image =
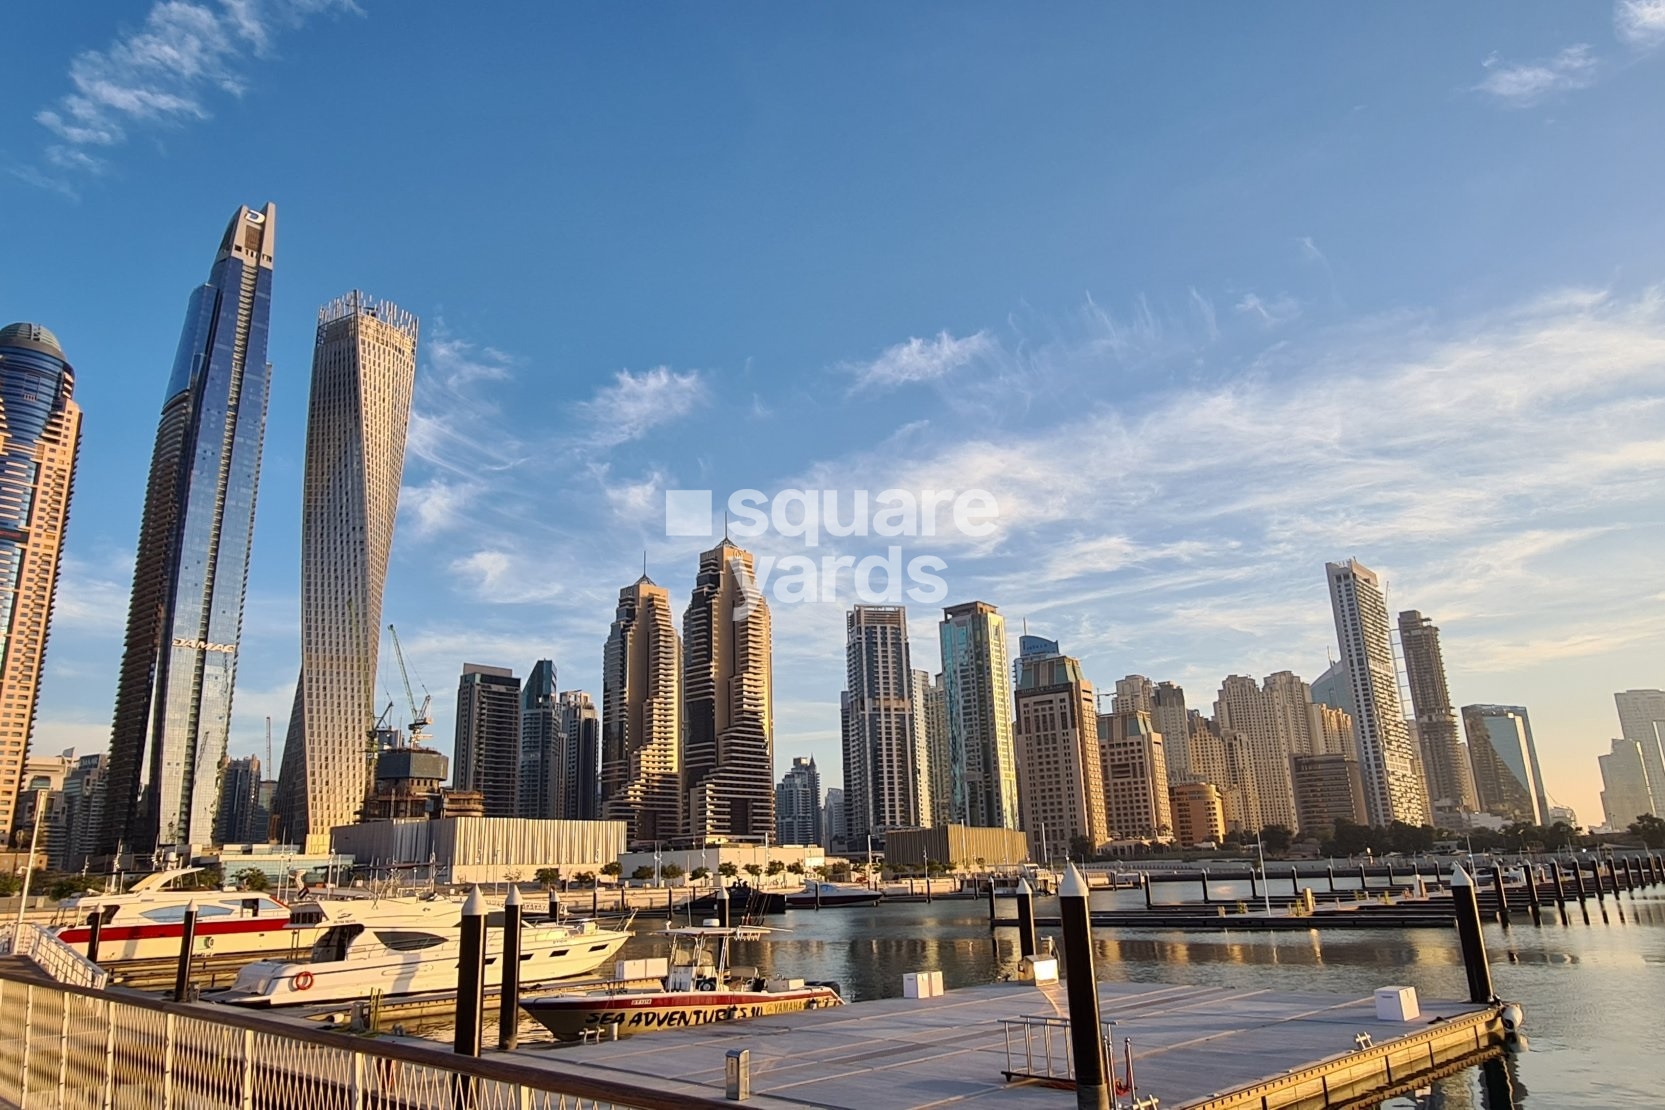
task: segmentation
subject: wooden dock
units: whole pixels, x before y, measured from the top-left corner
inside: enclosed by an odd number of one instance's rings
[[[516,1055],[537,1058],[569,1074],[650,1086],[674,1079],[679,1089],[721,1098],[729,1049],[750,1052],[751,1104],[763,1110],[810,1107],[907,1110],[950,1102],[1038,1108],[1068,1106],[1068,1096],[1039,1081],[1007,1081],[1011,1044],[1022,1060],[1023,1035],[1010,1035],[1002,1019],[1068,1016],[1062,984],[967,988],[930,999],[886,999],[827,1010],[585,1045],[530,1048]],[[1499,1052],[1504,1036],[1495,1008],[1463,1002],[1422,1000],[1422,1017],[1409,1024],[1377,1020],[1373,999],[1320,994],[1108,982],[1099,986],[1103,1019],[1113,1020],[1119,1071],[1123,1038],[1132,1038],[1138,1094],[1158,1097],[1164,1110],[1338,1106],[1375,1091],[1388,1091]],[[1054,1033],[1049,1048],[1061,1056],[1063,1039]]]

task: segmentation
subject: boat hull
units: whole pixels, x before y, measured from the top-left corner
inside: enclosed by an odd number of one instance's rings
[[[583,1040],[586,1035],[621,1036],[735,1021],[842,1005],[839,995],[829,987],[807,987],[796,990],[773,992],[743,991],[698,991],[553,997],[522,1001],[522,1008],[544,1026],[559,1041]]]
[[[214,956],[240,955],[305,957],[318,934],[318,930],[291,928],[287,917],[279,918],[198,921],[195,934],[193,951]],[[136,925],[113,924],[102,928],[97,960],[104,966],[118,965],[124,962],[179,957],[183,935],[183,923],[176,922]],[[59,940],[85,954],[90,940],[90,927],[80,925],[59,929],[56,934]]]
[[[854,906],[874,906],[883,901],[883,892],[842,892],[833,894],[822,894],[818,900],[813,894],[793,894],[786,897],[785,901],[788,908],[797,909],[832,908]]]

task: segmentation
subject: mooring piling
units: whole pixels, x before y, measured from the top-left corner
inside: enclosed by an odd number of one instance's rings
[[[1110,1090],[1105,1081],[1105,1051],[1094,965],[1088,887],[1079,870],[1071,863],[1067,867],[1059,895],[1066,975],[1066,987],[1070,1024],[1070,1040],[1074,1061],[1077,1110],[1110,1110]]]
[[[498,1045],[501,1050],[508,1051],[518,1046],[521,930],[522,903],[518,886],[511,885],[505,901],[500,958],[501,972]]]
[[[479,886],[475,884],[462,908],[457,994],[453,1045],[455,1054],[478,1057],[480,1053],[483,1024],[483,1001],[486,940],[487,904]]]
[[[1491,1003],[1494,994],[1488,959],[1485,949],[1476,889],[1473,880],[1460,864],[1453,868],[1451,886],[1457,927],[1463,960],[1470,988],[1470,1001],[1479,1004]]]
[[[193,953],[195,932],[199,913],[197,902],[193,899],[187,904],[183,919],[183,926],[174,993],[174,1000],[185,1001],[188,997],[191,958]]]
[[[1033,891],[1026,879],[1020,879],[1017,889],[1017,917],[1019,937],[1020,957],[1034,957],[1037,953],[1035,919],[1033,907]]]

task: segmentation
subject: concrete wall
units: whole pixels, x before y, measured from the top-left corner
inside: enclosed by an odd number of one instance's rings
[[[928,829],[890,830],[886,836],[886,862],[892,865],[921,866],[931,860],[953,867],[978,868],[977,860],[983,860],[982,867],[993,868],[1025,862],[1028,858],[1027,838],[1021,830],[959,825],[949,825]]]
[[[432,858],[442,879],[459,882],[531,881],[539,868],[555,867],[570,875],[578,871],[598,871],[607,863],[619,858],[626,845],[626,824],[621,821],[574,821],[476,817],[405,819],[339,826],[332,829],[332,845],[335,852],[353,856],[358,866],[426,865]]]

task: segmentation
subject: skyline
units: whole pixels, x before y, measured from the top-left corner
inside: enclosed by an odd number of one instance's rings
[[[1179,683],[1204,706],[1227,674],[1318,676],[1335,645],[1318,565],[1354,555],[1389,580],[1388,613],[1417,608],[1440,626],[1452,704],[1526,704],[1555,800],[1598,822],[1596,758],[1620,732],[1612,692],[1665,686],[1665,594],[1650,592],[1665,512],[1665,451],[1654,436],[1665,390],[1665,221],[1646,195],[1662,155],[1629,141],[1665,116],[1660,57],[1631,8],[1448,12],[1446,18],[1351,19],[1382,51],[1352,74],[1323,59],[1322,37],[1290,15],[1222,13],[1213,43],[1153,14],[1064,12],[1041,29],[989,10],[850,16],[850,30],[809,12],[748,26],[748,51],[723,47],[726,19],[530,16],[530,28],[468,27],[459,68],[492,77],[478,93],[421,90],[391,68],[432,24],[371,3],[289,19],[266,3],[267,45],[238,53],[240,93],[193,85],[203,115],[124,119],[125,143],[68,144],[105,162],[100,175],[44,162],[77,58],[140,32],[94,11],[20,13],[19,33],[42,46],[4,77],[4,193],[27,269],[0,275],[5,316],[51,327],[74,355],[86,430],[33,751],[106,748],[150,434],[124,414],[155,411],[178,328],[177,292],[200,282],[201,245],[233,207],[269,196],[285,210],[285,268],[272,305],[272,402],[229,754],[261,753],[266,714],[283,737],[299,652],[299,530],[310,312],[345,287],[371,288],[428,320],[385,609],[435,700],[436,747],[450,749],[454,677],[466,660],[516,669],[552,657],[566,687],[601,695],[601,653],[618,590],[637,576],[643,548],[680,614],[702,544],[662,535],[665,488],[989,488],[1001,501],[1000,531],[984,541],[945,540],[950,605],[979,599],[1067,646],[1101,690],[1130,672]],[[801,754],[838,782],[844,605],[774,605],[776,776]],[[371,156],[312,124],[346,103],[433,120],[441,135]],[[488,107],[504,111],[483,136],[527,135],[502,176],[550,183],[536,194],[463,179],[456,165],[484,156],[445,122]],[[260,156],[199,172],[257,121]],[[561,63],[503,76],[546,33]],[[24,180],[25,168],[60,173],[80,200]],[[337,199],[341,178],[358,180],[377,218]],[[422,250],[389,241],[384,228],[422,220]],[[937,672],[932,636],[914,637],[915,666]],[[1289,97],[1280,68],[1310,79],[1310,103]],[[90,216],[117,203],[144,216],[110,225]],[[761,555],[801,550],[772,536],[746,545]],[[1585,42],[1578,64],[1531,68]],[[937,623],[942,606],[910,606],[917,627]]]

